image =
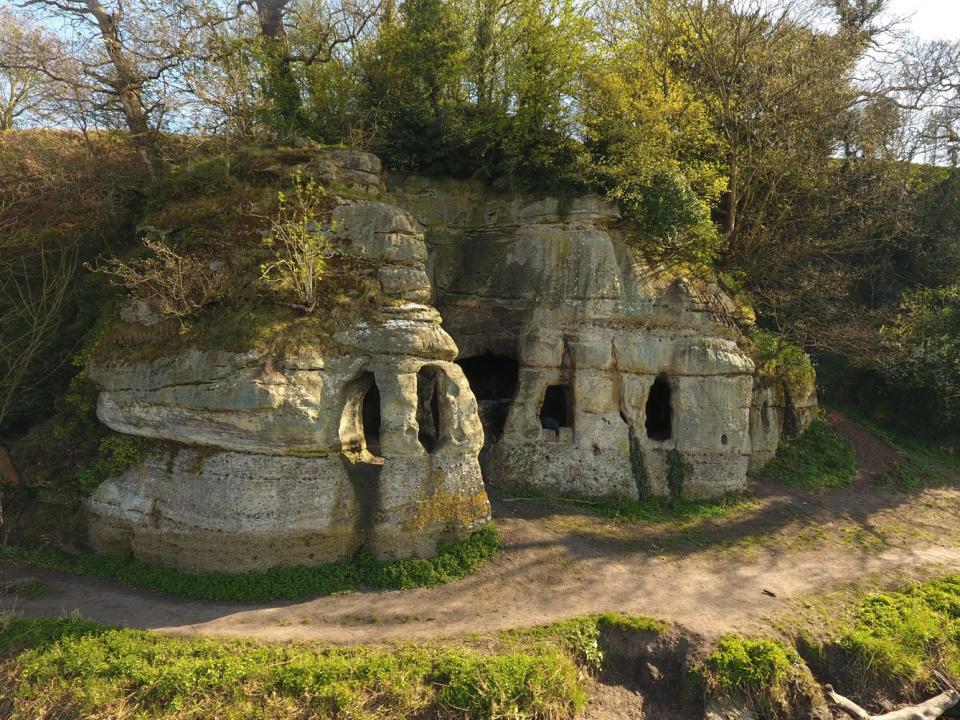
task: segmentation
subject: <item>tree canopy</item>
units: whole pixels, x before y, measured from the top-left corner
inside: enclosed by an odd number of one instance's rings
[[[91,154],[104,152],[96,133],[113,132],[134,147],[146,179],[162,178],[186,137],[229,160],[231,150],[250,143],[289,143],[303,138],[370,149],[392,170],[477,178],[504,188],[543,192],[597,192],[620,204],[638,250],[654,262],[677,262],[708,271],[756,307],[760,323],[886,382],[926,382],[931,393],[950,393],[947,351],[936,353],[912,329],[934,298],[951,298],[960,279],[956,164],[960,147],[960,43],[926,43],[891,31],[884,0],[531,0],[186,0],[30,0],[0,11],[0,133],[37,126],[79,129]],[[940,372],[914,371],[921,362],[941,362]]]

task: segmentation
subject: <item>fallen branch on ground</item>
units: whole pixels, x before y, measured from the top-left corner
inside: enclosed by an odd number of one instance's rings
[[[938,674],[938,678],[949,687],[939,695],[923,703],[880,715],[872,715],[863,708],[847,698],[835,692],[830,685],[826,685],[826,692],[831,701],[840,709],[857,720],[935,720],[960,702],[960,693]]]

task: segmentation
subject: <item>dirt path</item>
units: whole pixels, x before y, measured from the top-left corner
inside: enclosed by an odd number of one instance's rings
[[[834,429],[853,443],[856,453],[859,469],[855,480],[868,480],[892,470],[898,465],[904,462],[904,458],[895,450],[864,428],[844,416],[835,410],[827,409],[826,414],[827,420]]]
[[[706,635],[759,627],[770,614],[786,609],[794,599],[811,592],[824,592],[859,579],[875,586],[889,580],[960,568],[960,532],[952,521],[960,508],[960,489],[928,490],[907,495],[858,487],[823,494],[761,489],[757,507],[720,521],[652,526],[618,523],[555,504],[495,498],[495,515],[507,547],[500,557],[472,577],[446,586],[402,592],[364,593],[258,606],[188,601],[130,589],[111,582],[24,567],[0,566],[0,580],[28,575],[41,578],[52,594],[34,602],[2,596],[0,607],[42,617],[74,612],[100,622],[177,633],[256,637],[271,640],[314,639],[332,642],[360,642],[452,636],[548,622],[606,610],[649,615],[678,622]]]

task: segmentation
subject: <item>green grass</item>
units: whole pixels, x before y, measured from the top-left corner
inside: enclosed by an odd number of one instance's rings
[[[939,692],[935,670],[960,680],[960,575],[953,575],[905,586],[896,591],[861,595],[798,627],[783,631],[795,637],[796,650],[776,639],[728,636],[721,639],[715,651],[706,658],[700,670],[708,696],[728,696],[745,702],[765,717],[810,717],[807,706],[821,698],[810,671],[797,650],[816,668],[821,682],[831,682],[844,694],[865,702],[882,697],[910,702]]]
[[[781,444],[776,455],[757,475],[760,479],[773,481],[795,486],[809,488],[846,486],[850,483],[858,468],[853,444],[834,430],[823,417],[816,417],[802,436]]]
[[[765,717],[774,717],[788,713],[797,691],[813,682],[809,671],[796,651],[776,641],[764,638],[749,638],[731,634],[720,639],[715,650],[705,659],[701,670],[707,692],[711,695],[734,698],[747,703]]]
[[[15,562],[115,580],[134,587],[153,590],[177,596],[210,600],[252,603],[284,599],[291,600],[307,597],[349,592],[364,587],[375,589],[404,589],[442,584],[468,575],[498,552],[502,544],[495,526],[489,525],[466,540],[441,546],[438,556],[428,559],[413,559],[391,562],[378,561],[366,553],[353,559],[311,567],[283,567],[241,574],[217,573],[188,573],[145,563],[134,558],[91,554],[73,556],[47,549],[28,549],[8,546],[0,548],[0,559]]]
[[[571,718],[587,701],[574,660],[559,650],[544,645],[518,651],[485,653],[470,649],[437,645],[404,645],[392,648],[356,646],[325,649],[303,644],[263,645],[248,641],[174,638],[143,631],[110,628],[78,619],[32,620],[12,617],[0,628],[0,694],[8,697],[11,718],[56,717],[244,718],[250,720],[286,717],[410,718],[415,717],[500,718]]]
[[[856,604],[852,623],[838,633],[835,643],[848,657],[848,666],[855,682],[862,687],[871,688],[893,686],[907,693],[933,690],[933,670],[945,671],[955,677],[960,677],[960,574],[902,588],[899,592],[871,594]]]
[[[595,499],[551,496],[534,490],[524,489],[524,496],[515,496],[515,499],[533,499],[549,503],[573,505],[595,515],[629,523],[660,524],[696,522],[701,520],[722,518],[757,508],[757,502],[750,492],[731,492],[717,498],[707,499],[695,499],[651,497],[640,500],[620,499]]]
[[[616,613],[604,613],[570,619],[549,624],[503,631],[497,636],[500,646],[519,651],[542,644],[555,647],[576,658],[580,664],[594,671],[600,671],[603,663],[603,652],[600,642],[601,632],[605,629],[617,629],[632,633],[649,633],[658,634],[666,632],[669,626],[665,623],[645,616],[627,616]]]
[[[42,598],[48,595],[48,590],[42,582],[34,579],[22,584],[14,584],[6,583],[0,587],[0,593],[17,596],[24,599],[33,600]]]

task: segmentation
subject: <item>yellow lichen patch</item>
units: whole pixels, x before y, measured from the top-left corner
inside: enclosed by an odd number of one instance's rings
[[[419,530],[429,526],[449,523],[460,526],[469,526],[481,519],[489,517],[490,511],[489,501],[485,492],[481,491],[470,495],[439,492],[417,501],[417,514],[404,523],[404,528],[408,530]]]

